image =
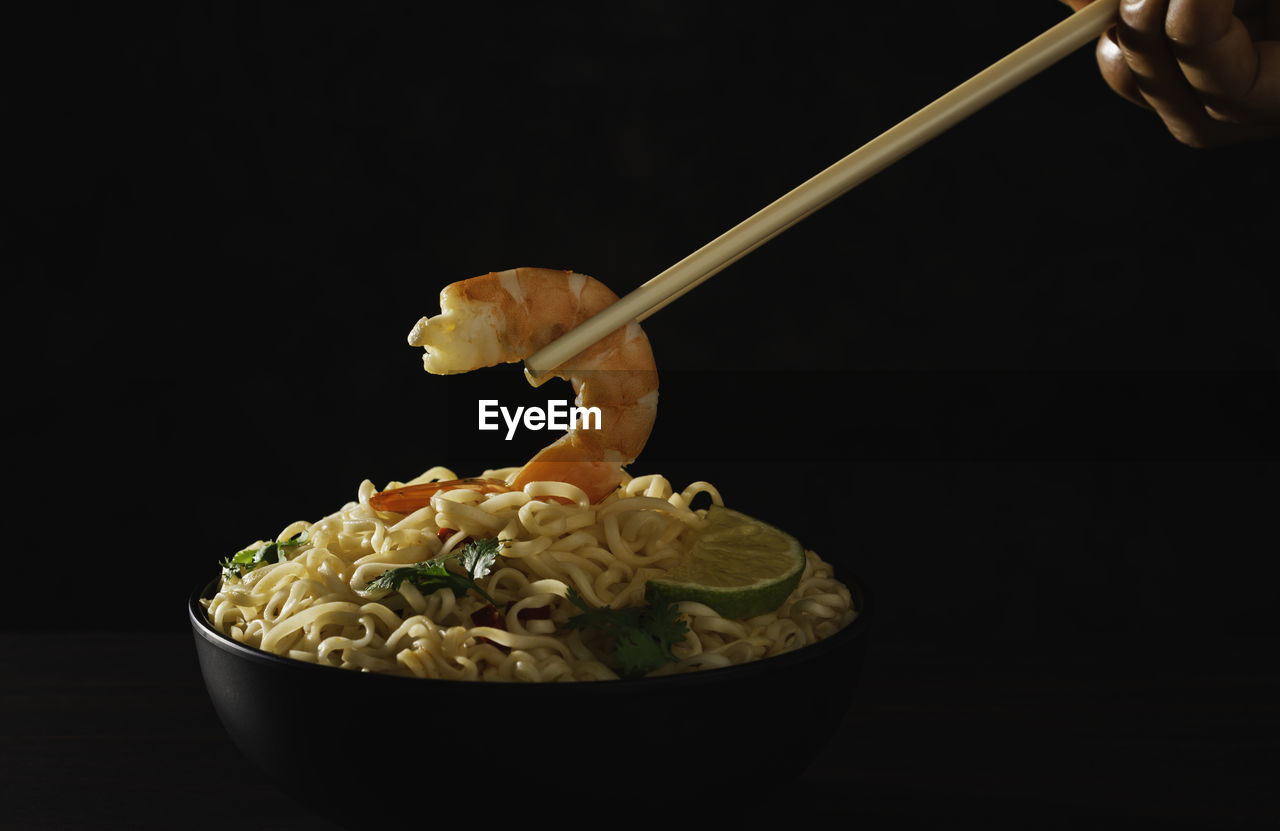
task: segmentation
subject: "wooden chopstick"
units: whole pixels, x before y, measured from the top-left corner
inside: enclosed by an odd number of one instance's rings
[[[525,360],[525,376],[536,386],[561,363],[632,320],[645,319],[787,229],[993,101],[1101,35],[1117,16],[1119,0],[1096,0],[889,129],[656,276]]]

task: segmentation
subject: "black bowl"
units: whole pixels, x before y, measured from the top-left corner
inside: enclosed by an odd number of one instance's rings
[[[537,684],[416,679],[318,666],[273,655],[235,642],[210,626],[199,600],[213,595],[216,579],[193,592],[188,607],[202,673],[215,710],[238,749],[282,789],[315,808],[332,775],[335,791],[320,810],[334,820],[357,825],[398,805],[421,818],[412,795],[399,800],[375,800],[371,783],[355,786],[363,771],[383,786],[403,780],[411,793],[443,775],[448,786],[494,795],[489,781],[563,793],[574,783],[613,782],[613,788],[662,782],[674,796],[693,783],[700,789],[750,780],[753,772],[772,787],[796,779],[822,750],[850,705],[866,651],[868,622],[867,595],[861,584],[841,576],[852,592],[859,617],[836,635],[790,653],[737,666],[648,679]],[[369,798],[353,803],[338,794],[354,786]]]

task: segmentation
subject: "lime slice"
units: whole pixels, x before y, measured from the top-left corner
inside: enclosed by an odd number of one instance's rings
[[[759,520],[721,506],[712,506],[707,513],[707,524],[687,553],[662,577],[649,578],[646,588],[646,600],[655,605],[688,600],[706,604],[725,618],[741,619],[767,613],[779,607],[796,587],[806,564],[806,552],[797,540],[784,532]]]

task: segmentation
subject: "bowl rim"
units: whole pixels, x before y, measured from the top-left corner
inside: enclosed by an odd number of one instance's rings
[[[788,652],[746,663],[663,676],[594,681],[552,682],[544,683],[512,681],[507,682],[455,679],[437,679],[350,670],[315,664],[267,652],[239,642],[217,630],[208,619],[200,600],[213,595],[221,578],[215,577],[195,588],[188,597],[188,616],[194,632],[215,647],[238,658],[295,672],[325,673],[325,678],[338,669],[347,676],[371,679],[362,683],[387,684],[430,684],[446,688],[474,690],[478,684],[496,691],[520,690],[540,695],[567,695],[584,690],[621,694],[715,684],[807,663],[865,637],[869,626],[868,592],[862,579],[845,574],[839,580],[850,589],[858,613],[848,625],[829,637]]]

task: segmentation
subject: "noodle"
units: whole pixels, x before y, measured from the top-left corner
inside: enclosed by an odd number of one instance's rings
[[[540,682],[617,679],[620,674],[593,651],[581,631],[565,623],[581,610],[565,598],[572,588],[593,607],[622,608],[643,605],[646,581],[676,563],[703,523],[706,511],[691,506],[704,493],[714,505],[724,504],[717,489],[703,481],[676,492],[662,475],[628,478],[614,494],[594,506],[577,487],[557,482],[535,482],[516,492],[484,493],[461,489],[437,491],[428,505],[391,523],[368,504],[376,489],[367,479],[359,488],[357,499],[315,523],[291,522],[275,540],[297,539],[284,562],[262,565],[237,578],[224,576],[213,598],[202,601],[213,628],[237,641],[264,651],[312,663],[355,670],[439,679]],[[850,591],[814,551],[806,551],[807,562],[798,586],[775,611],[746,620],[727,620],[705,605],[686,601],[675,605],[689,630],[671,649],[676,660],[648,674],[668,675],[739,664],[789,652],[835,634],[857,617]],[[469,537],[507,540],[492,571],[476,582],[499,606],[497,615],[475,591],[458,596],[445,587],[425,595],[409,581],[375,601],[362,589],[386,570],[437,558],[460,549]],[[405,485],[459,478],[446,468],[434,467]],[[504,478],[511,469],[485,472],[487,478]]]

